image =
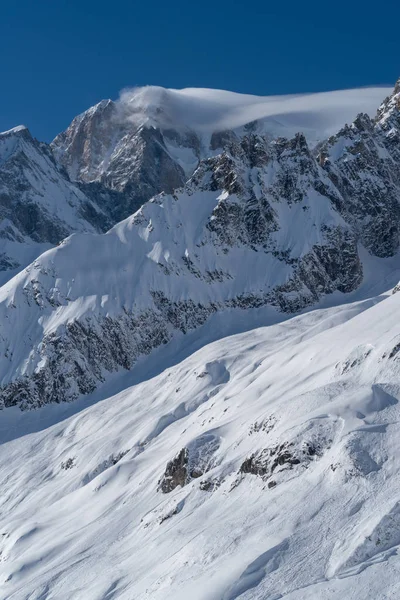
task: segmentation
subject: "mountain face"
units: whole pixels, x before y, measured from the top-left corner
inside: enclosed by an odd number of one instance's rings
[[[170,193],[184,185],[201,160],[220,153],[230,141],[240,139],[251,131],[272,140],[280,136],[293,136],[301,130],[311,145],[326,138],[329,132],[336,133],[338,127],[354,117],[361,106],[374,111],[384,92],[378,88],[361,90],[266,98],[213,90],[170,90],[149,86],[125,93],[117,103],[106,99],[74,119],[66,131],[57,136],[51,145],[55,157],[68,173],[72,181],[86,184],[95,182],[119,194],[111,209],[111,217],[114,223],[126,218],[151,198],[161,192]]]
[[[325,294],[354,292],[365,280],[364,271],[370,272],[373,257],[392,257],[398,249],[398,168],[398,86],[381,107],[375,120],[361,114],[354,122],[312,152],[302,133],[289,140],[281,138],[271,141],[269,137],[244,129],[241,136],[234,132],[223,136],[225,148],[201,160],[184,187],[170,194],[161,193],[104,235],[75,235],[41,257],[0,290],[0,339],[4,360],[1,365],[2,405],[27,407],[74,398],[94,390],[111,372],[132,367],[138,359],[180,334],[202,326],[212,315],[267,306],[284,313],[295,313],[320,301]],[[79,133],[85,114],[70,131],[71,139],[79,143]],[[108,102],[92,110],[114,111]],[[149,128],[149,138],[162,134]],[[94,145],[86,156],[92,162]],[[90,125],[101,127],[101,118]]]
[[[98,182],[108,189],[120,192],[120,200],[115,204],[112,217],[115,223],[125,218],[137,210],[142,204],[161,191],[170,193],[185,183],[186,179],[185,171],[168,151],[164,137],[159,129],[142,125],[135,127],[129,122],[125,122],[116,105],[111,100],[100,103],[85,113],[75,118],[67,130],[55,138],[52,144],[53,151],[58,161],[64,166],[72,180],[87,183]],[[193,133],[193,141],[195,148],[198,141]],[[196,154],[192,158],[196,164]]]
[[[105,231],[112,223],[104,210],[76,186],[71,183],[67,175],[54,159],[50,147],[34,139],[24,126],[0,134],[0,213],[1,217],[0,234],[0,272],[3,281],[17,272],[44,251],[62,240],[73,232],[86,232]]]
[[[395,254],[399,248],[400,148],[400,89],[398,83],[393,93],[380,107],[376,117],[372,120],[367,114],[361,114],[351,126],[347,126],[321,146],[319,157],[321,163],[343,199],[337,204],[337,209],[352,227],[361,243],[374,255],[385,257]]]
[[[2,181],[2,246],[0,254],[0,283],[4,283],[44,251],[73,232],[92,231],[103,232],[136,211],[145,202],[160,192],[171,193],[183,186],[202,160],[218,154],[230,143],[237,141],[252,132],[270,140],[282,132],[287,134],[298,129],[307,132],[307,139],[314,142],[354,109],[355,101],[370,108],[380,90],[364,90],[353,97],[351,91],[298,97],[261,98],[211,90],[185,90],[181,92],[151,87],[137,90],[122,102],[103,101],[76,118],[67,130],[58,136],[50,147],[33,139],[25,127],[16,128],[1,135],[2,156],[0,162],[0,177]],[[315,108],[314,116],[303,111],[305,106]],[[344,107],[341,112],[333,107],[337,103]]]

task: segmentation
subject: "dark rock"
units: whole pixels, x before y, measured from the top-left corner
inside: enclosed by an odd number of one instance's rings
[[[205,434],[194,441],[187,447],[183,448],[177,456],[167,464],[164,474],[159,483],[159,487],[164,493],[168,493],[178,486],[184,486],[192,480],[197,479],[201,477],[213,467],[213,456],[219,445],[219,440],[212,434]],[[206,482],[200,482],[201,489],[209,489],[216,486],[217,482],[210,483],[210,488]]]
[[[188,462],[188,450],[184,447],[177,456],[173,460],[168,463],[164,474],[160,482],[159,487],[163,493],[169,493],[177,487],[179,486],[183,487],[187,483],[188,477],[188,472],[187,468]]]
[[[66,461],[61,463],[61,469],[66,470],[68,470],[75,466],[75,457],[71,457],[66,460]]]

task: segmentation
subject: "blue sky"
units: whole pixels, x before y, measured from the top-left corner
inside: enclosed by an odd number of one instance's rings
[[[262,95],[318,91],[378,84],[392,84],[400,75],[400,64],[398,46],[398,24],[400,20],[400,3],[382,4],[382,12],[378,4],[353,0],[287,2],[204,0],[198,2],[113,0],[8,0],[0,3],[0,52],[1,62],[0,131],[23,123],[40,139],[49,140],[66,126],[75,115],[104,98],[117,98],[120,88],[149,84],[171,87],[211,87]]]

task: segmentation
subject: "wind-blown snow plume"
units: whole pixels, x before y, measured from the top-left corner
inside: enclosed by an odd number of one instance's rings
[[[266,131],[282,133],[289,135],[298,131],[308,132],[312,139],[326,137],[334,133],[344,124],[352,121],[360,111],[373,115],[380,102],[391,92],[391,88],[383,87],[375,87],[310,94],[275,96],[256,96],[225,91],[199,88],[188,88],[180,90],[163,88],[158,86],[144,86],[123,90],[117,103],[120,119],[140,125],[144,123],[163,129],[172,128],[176,129],[187,128],[200,132],[209,133],[238,128],[256,120],[263,120]]]

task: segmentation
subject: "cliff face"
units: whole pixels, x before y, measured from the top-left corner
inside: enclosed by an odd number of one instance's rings
[[[108,190],[119,192],[119,198],[111,210],[113,222],[118,222],[136,211],[143,203],[162,191],[170,193],[185,183],[187,176],[179,161],[169,151],[168,140],[179,148],[188,149],[192,153],[193,169],[196,164],[199,141],[195,134],[183,136],[173,131],[165,131],[140,123],[136,125],[126,120],[115,103],[109,100],[101,102],[73,120],[67,130],[56,137],[51,146],[57,160],[67,171],[71,180],[87,184],[96,182]]]
[[[375,255],[383,257],[391,256],[397,252],[399,244],[400,155],[400,119],[399,115],[400,97],[399,83],[397,84],[392,95],[381,105],[375,118],[371,119],[366,114],[360,114],[351,126],[347,126],[321,146],[319,153],[319,159],[324,169],[342,196],[342,201],[337,203],[337,209],[352,227],[363,245]]]

